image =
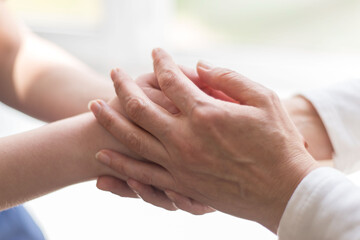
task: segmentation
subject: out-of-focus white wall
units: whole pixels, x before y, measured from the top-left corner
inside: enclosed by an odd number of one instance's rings
[[[90,7],[86,7],[86,0],[83,4],[83,10],[90,13],[81,15],[81,6],[74,10],[68,12],[61,10],[57,11],[47,3],[40,0],[31,0],[37,5],[33,9],[22,0],[17,0],[12,4],[15,13],[18,13],[32,29],[36,33],[45,38],[61,46],[98,71],[106,74],[112,68],[116,66],[121,66],[131,71],[136,71],[133,69],[143,69],[146,61],[150,58],[150,54],[152,49],[159,46],[165,47],[168,45],[165,34],[171,26],[174,15],[174,0],[93,0],[89,1]],[[55,1],[54,5],[60,5],[63,9],[66,5],[60,1]],[[46,12],[46,6],[50,11],[54,13],[53,17]],[[43,3],[45,5],[45,9],[40,8]],[[77,0],[78,4],[82,4],[81,0]],[[71,7],[71,3],[66,3]]]
[[[63,47],[99,71],[103,72],[107,72],[115,66],[121,66],[132,71],[137,68],[141,69],[150,56],[151,49],[157,46],[166,46],[164,35],[173,15],[173,0],[133,0],[129,1],[109,0],[103,0],[103,18],[97,28],[83,33],[79,30],[80,34],[61,32],[56,32],[39,31],[39,34]]]

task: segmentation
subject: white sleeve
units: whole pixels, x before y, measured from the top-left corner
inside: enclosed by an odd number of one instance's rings
[[[281,220],[278,232],[279,240],[351,240],[360,239],[360,188],[355,185],[340,172],[331,168],[318,168],[304,178],[297,188],[289,201]]]
[[[346,173],[351,173],[360,169],[360,86],[360,79],[357,80],[345,81],[329,87],[322,89],[304,92],[300,93],[305,97],[313,104],[320,116],[324,124],[335,151],[334,162],[336,168]]]

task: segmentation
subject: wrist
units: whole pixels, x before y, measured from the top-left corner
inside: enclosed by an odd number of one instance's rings
[[[112,139],[107,133],[102,131],[101,126],[99,126],[94,118],[90,114],[86,113],[77,117],[78,124],[78,129],[75,136],[77,142],[75,152],[75,159],[74,167],[82,177],[81,181],[93,179],[101,175],[106,175],[106,168],[102,164],[98,162],[95,158],[96,153],[103,148],[110,148],[114,147]]]
[[[321,167],[321,165],[308,153],[304,150],[303,154],[294,154],[291,158],[290,163],[284,172],[278,174],[283,176],[282,183],[278,186],[278,190],[283,189],[278,193],[280,197],[278,203],[277,207],[274,207],[275,213],[273,214],[274,218],[273,227],[271,230],[276,234],[281,220],[287,206],[294,193],[305,177],[309,175],[313,171]]]
[[[300,132],[308,143],[308,151],[315,159],[320,160],[327,160],[332,159],[333,149],[331,142],[326,129],[317,111],[312,104],[312,103],[305,98],[301,96],[296,96],[289,99],[284,100],[283,103],[289,114],[292,120]]]
[[[81,161],[79,171],[83,171],[82,173],[86,180],[93,179],[97,177],[107,175],[114,176],[120,178],[124,178],[116,172],[111,169],[98,161],[95,156],[101,150],[105,149],[109,149],[130,156],[137,157],[132,153],[111,135],[100,125],[98,123],[91,113],[87,113],[80,116],[81,127],[81,131],[78,132],[78,137],[79,147],[76,151],[77,160]]]

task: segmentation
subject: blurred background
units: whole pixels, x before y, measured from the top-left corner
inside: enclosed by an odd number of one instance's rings
[[[23,19],[34,32],[58,44],[104,75],[104,80],[108,80],[107,74],[114,66],[120,66],[134,76],[152,70],[150,54],[152,48],[161,46],[171,52],[178,63],[185,65],[194,66],[199,58],[216,64],[232,68],[255,80],[275,90],[283,97],[305,90],[324,86],[336,82],[360,77],[360,0],[269,0],[265,1],[243,0],[65,0],[9,0],[8,4],[19,17]],[[277,239],[274,235],[257,224],[218,213],[200,217],[196,217],[185,213],[170,213],[147,205],[138,200],[122,199],[96,190],[94,181],[67,188],[33,201],[25,205],[33,214],[49,239],[231,239]],[[0,111],[10,127],[0,132],[3,136],[42,125],[42,123],[22,115],[2,105]]]
[[[259,81],[285,95],[292,93],[296,90],[316,87],[336,81],[360,76],[358,67],[360,48],[360,2],[355,0],[271,0],[265,1],[237,0],[100,0],[12,0],[8,2],[15,12],[38,34],[60,45],[98,71],[107,76],[110,68],[120,66],[135,76],[143,72],[152,70],[150,58],[151,49],[160,46],[171,52],[179,63],[194,66],[199,58],[221,65],[233,68],[253,79]]]

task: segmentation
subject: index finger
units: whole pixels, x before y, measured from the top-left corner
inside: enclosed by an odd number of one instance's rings
[[[124,72],[119,69],[114,69],[111,74],[111,77],[114,83],[115,90],[117,94],[119,100],[121,104],[124,109],[126,114],[135,124],[149,132],[154,136],[159,139],[164,135],[167,130],[167,128],[171,122],[171,117],[170,113],[150,100],[139,86]]]
[[[190,113],[192,109],[199,101],[203,100],[208,99],[208,96],[199,89],[193,82],[189,80],[174,62],[169,54],[167,54],[164,50],[160,49],[154,49],[152,54],[154,62],[154,71],[156,75],[161,89],[165,94],[176,106],[181,112],[185,114]]]

